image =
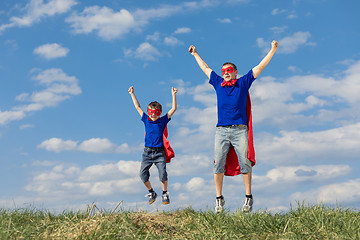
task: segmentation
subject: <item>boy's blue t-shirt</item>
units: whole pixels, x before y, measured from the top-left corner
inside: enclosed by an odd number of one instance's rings
[[[224,79],[216,74],[213,70],[211,73],[209,83],[213,86],[216,92],[217,98],[217,103],[218,121],[217,126],[222,126],[242,124],[247,124],[247,119],[246,110],[248,91],[255,78],[251,69],[247,74],[239,78],[235,84],[231,87],[227,86],[223,87],[221,85]]]
[[[167,114],[166,114],[160,118],[155,121],[152,121],[148,119],[148,115],[144,113],[141,119],[144,123],[145,127],[145,134],[146,132],[145,139],[145,146],[150,147],[163,147],[163,133],[165,128],[167,124],[171,119],[172,118],[169,119]]]

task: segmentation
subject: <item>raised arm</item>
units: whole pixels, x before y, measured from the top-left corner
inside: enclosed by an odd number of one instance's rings
[[[257,77],[268,64],[272,58],[278,48],[278,44],[279,45],[277,41],[273,40],[271,44],[271,49],[258,65],[256,66],[252,69],[254,78],[258,78]]]
[[[195,47],[196,46],[191,45],[189,48],[189,52],[194,56],[199,66],[209,79],[210,79],[210,77],[212,70],[203,60],[199,55]]]
[[[176,96],[177,90],[176,88],[172,88],[172,107],[167,114],[169,119],[170,117],[171,119],[171,117],[175,112],[177,108],[177,103]]]
[[[141,116],[143,115],[143,110],[142,110],[138,101],[134,93],[134,89],[133,86],[131,86],[128,91],[131,96],[133,102],[136,109]]]

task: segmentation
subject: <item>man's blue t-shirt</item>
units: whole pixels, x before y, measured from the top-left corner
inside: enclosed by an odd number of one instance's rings
[[[237,81],[232,87],[227,86],[223,87],[221,85],[224,79],[216,74],[213,70],[211,73],[209,83],[213,86],[216,92],[217,98],[217,103],[218,121],[217,126],[222,126],[242,124],[247,124],[246,106],[247,102],[248,91],[255,78],[251,69],[247,74],[241,77]]]
[[[167,114],[166,114],[160,118],[155,121],[152,121],[148,119],[148,115],[144,113],[141,119],[144,123],[145,127],[145,134],[146,132],[145,139],[145,146],[150,147],[163,147],[163,133],[165,128],[167,124],[171,119],[172,118],[169,119]]]

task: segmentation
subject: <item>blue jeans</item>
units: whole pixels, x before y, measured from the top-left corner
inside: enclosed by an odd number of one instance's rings
[[[145,183],[145,182],[149,181],[150,174],[149,170],[154,163],[157,168],[158,168],[159,176],[160,181],[167,181],[166,160],[165,150],[163,149],[154,149],[147,147],[145,147],[143,152],[141,165],[140,172],[140,176],[141,180]]]
[[[237,155],[239,161],[240,169],[241,173],[247,173],[251,172],[252,165],[250,161],[247,157],[248,149],[248,130],[246,125],[237,125],[235,126],[217,127],[215,137],[215,158],[214,173],[218,174],[219,173],[224,173],[225,169],[226,157],[231,145],[233,146]]]

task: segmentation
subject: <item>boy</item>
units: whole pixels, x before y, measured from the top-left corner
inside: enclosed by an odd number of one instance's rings
[[[134,88],[130,87],[128,91],[132,98],[135,108],[142,117],[141,119],[145,125],[145,146],[142,158],[140,173],[140,177],[149,192],[150,193],[145,196],[149,198],[149,205],[156,201],[157,195],[153,189],[149,180],[150,175],[149,170],[154,163],[158,170],[163,192],[162,197],[162,204],[170,204],[169,194],[167,190],[168,181],[166,167],[166,157],[163,139],[163,135],[167,124],[170,120],[177,108],[176,96],[177,90],[176,88],[172,88],[172,107],[167,114],[161,117],[160,116],[162,112],[162,106],[157,102],[152,102],[148,105],[147,110],[148,115],[144,113],[134,93]]]
[[[225,169],[226,158],[230,148],[232,146],[236,152],[244,182],[246,193],[245,202],[241,211],[248,212],[252,211],[253,199],[251,189],[252,165],[247,156],[248,146],[248,132],[246,108],[247,104],[248,91],[252,83],[267,65],[270,61],[278,47],[278,41],[272,41],[270,50],[260,63],[239,79],[235,79],[238,73],[236,66],[232,63],[227,62],[222,65],[222,77],[218,76],[202,59],[193,45],[189,46],[189,51],[195,58],[199,66],[209,79],[209,83],[214,87],[217,97],[217,104],[218,120],[215,137],[215,155],[214,178],[216,193],[215,212],[222,212],[225,202],[222,192],[223,180]]]

